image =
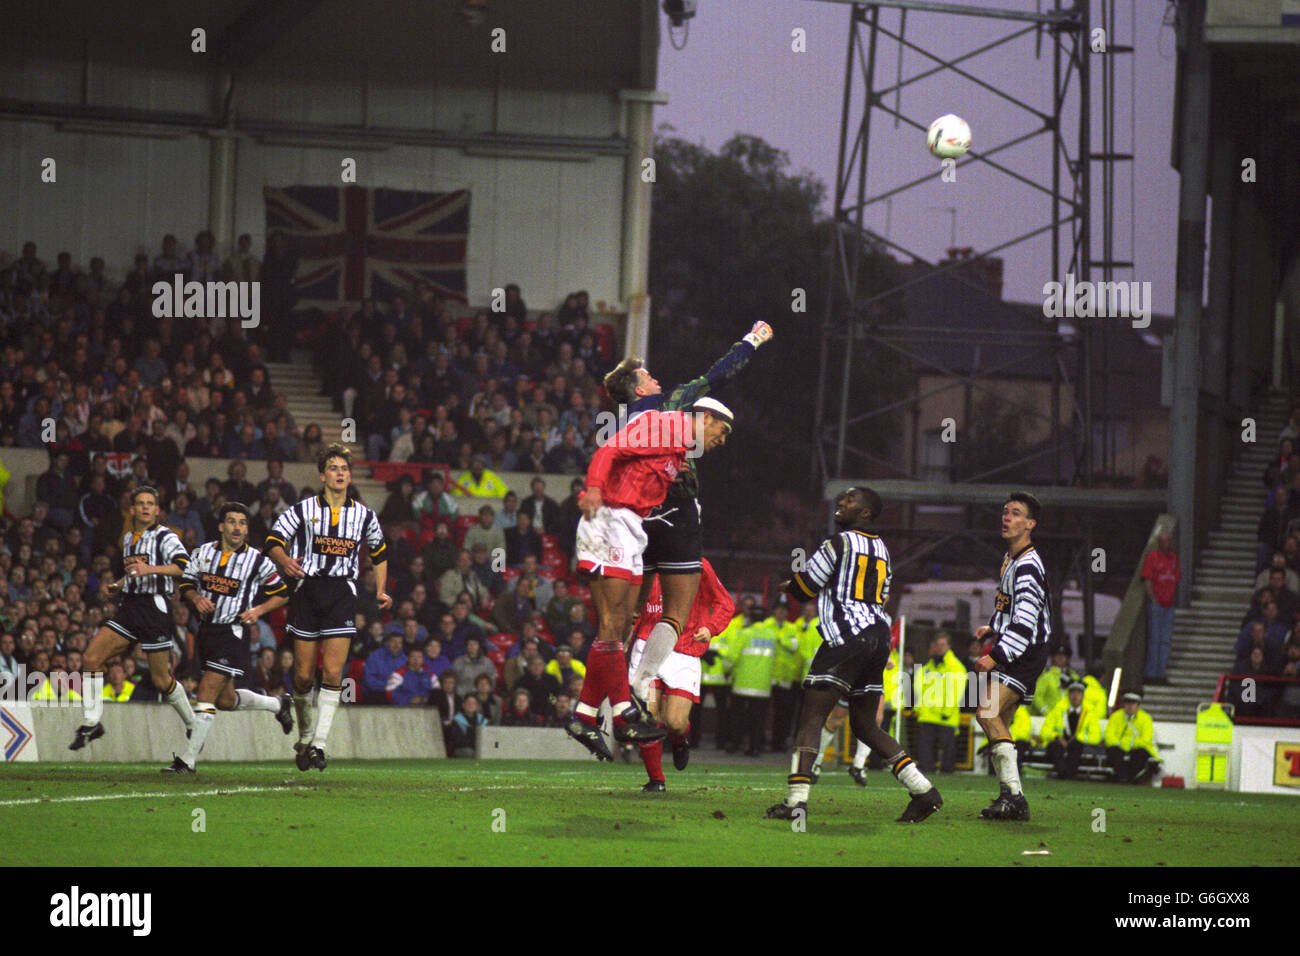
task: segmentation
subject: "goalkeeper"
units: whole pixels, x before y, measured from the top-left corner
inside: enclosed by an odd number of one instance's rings
[[[630,676],[631,691],[643,699],[655,675],[684,633],[684,625],[700,588],[702,547],[698,477],[691,457],[669,490],[666,499],[643,519],[642,526],[648,541],[643,557],[643,580],[636,607],[643,608],[657,576],[664,596],[662,618],[648,636],[638,669]],[[604,377],[604,387],[613,402],[627,406],[628,422],[648,410],[671,411],[690,408],[697,400],[731,380],[746,366],[759,346],[773,337],[772,328],[761,320],[702,376],[676,387],[667,395],[639,358],[629,357]]]

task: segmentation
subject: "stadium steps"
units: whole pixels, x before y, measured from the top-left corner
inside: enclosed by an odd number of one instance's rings
[[[1221,500],[1218,526],[1208,534],[1205,548],[1197,555],[1190,605],[1176,612],[1167,686],[1148,685],[1144,689],[1144,707],[1155,720],[1194,721],[1197,703],[1212,700],[1219,677],[1233,666],[1233,649],[1245,614],[1253,596],[1256,553],[1255,534],[1266,496],[1261,477],[1278,443],[1278,437],[1289,414],[1289,401],[1281,393],[1272,395],[1256,414],[1257,442],[1246,448],[1232,463]]]
[[[321,428],[323,438],[326,443],[342,441],[341,412],[334,410],[330,397],[319,395],[321,380],[311,366],[307,352],[295,351],[295,358],[301,357],[301,361],[290,363],[266,363],[273,390],[285,394],[287,407],[300,430],[305,430],[308,425],[315,424]],[[365,501],[376,509],[382,505],[386,494],[383,483],[359,476],[354,477],[354,484]],[[350,445],[359,458],[366,453],[360,443],[355,442]]]

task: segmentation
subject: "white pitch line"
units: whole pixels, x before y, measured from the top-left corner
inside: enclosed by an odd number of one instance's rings
[[[28,798],[13,800],[0,801],[0,807],[45,804],[84,802],[138,798],[221,796],[242,793],[290,790],[296,788],[285,786],[246,786],[213,790],[185,791],[164,791],[72,796],[45,798]]]

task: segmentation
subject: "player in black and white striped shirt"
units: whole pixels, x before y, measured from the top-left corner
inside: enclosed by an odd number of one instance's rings
[[[129,650],[136,643],[147,652],[152,681],[167,702],[179,713],[189,733],[194,727],[194,716],[185,691],[172,674],[173,625],[167,599],[175,590],[171,579],[182,574],[189,556],[176,533],[158,522],[160,511],[158,492],[144,484],[137,486],[131,496],[131,520],[120,542],[122,577],[114,583],[101,586],[102,596],[121,591],[115,616],[97,630],[83,656],[83,721],[68,749],[78,750],[105,733],[102,723],[104,661]]]
[[[351,486],[350,453],[340,444],[331,444],[318,460],[322,492],[297,503],[278,518],[266,540],[266,552],[283,577],[299,581],[290,601],[288,630],[294,639],[294,701],[299,727],[296,764],[301,771],[326,768],[324,749],[341,694],[343,671],[352,639],[355,635],[356,593],[362,546],[366,546],[375,570],[377,599],[380,609],[391,607],[392,599],[386,592],[387,570],[386,543],[376,514],[356,498]],[[320,715],[310,697],[314,678],[318,641],[323,651],[323,672],[318,702]]]
[[[219,541],[203,544],[192,553],[178,587],[184,600],[188,600],[201,620],[197,638],[198,652],[203,667],[195,707],[195,724],[186,753],[173,759],[172,765],[163,772],[191,775],[218,710],[259,710],[275,713],[286,735],[292,731],[292,697],[286,693],[278,699],[234,687],[231,679],[242,676],[250,655],[249,633],[258,618],[288,604],[288,590],[268,557],[248,545],[249,509],[240,502],[228,502],[219,511]],[[260,605],[253,602],[261,592],[268,596]]]
[[[790,593],[806,601],[817,597],[823,643],[815,655],[803,683],[804,697],[786,800],[768,809],[768,819],[797,819],[805,812],[823,725],[841,697],[847,697],[853,735],[880,755],[899,781],[907,788],[912,798],[897,822],[921,822],[943,805],[939,793],[903,749],[877,722],[883,687],[883,672],[891,650],[890,617],[884,610],[891,574],[890,557],[882,539],[868,530],[883,508],[880,497],[869,488],[850,487],[839,497],[833,519],[841,531],[822,543],[803,571],[797,568],[786,586]]]
[[[988,700],[982,702],[976,715],[987,737],[1000,784],[1000,795],[980,813],[983,818],[997,820],[1029,820],[1029,808],[1021,787],[1016,750],[1008,729],[1018,706],[1032,703],[1033,689],[1048,660],[1051,635],[1051,616],[1045,568],[1030,539],[1041,511],[1037,498],[1026,492],[1014,492],[1008,498],[1002,510],[1001,533],[1008,549],[1003,561],[994,611],[988,624],[975,630],[975,638],[992,641],[985,653],[974,663],[976,673],[989,673]]]

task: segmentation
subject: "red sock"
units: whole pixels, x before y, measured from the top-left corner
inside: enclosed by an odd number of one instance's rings
[[[612,697],[611,686],[620,674],[626,687],[626,668],[620,645],[615,642],[595,641],[589,653],[585,677],[579,703],[596,711],[607,697]],[[594,714],[580,712],[578,718],[592,726],[598,721]],[[616,726],[622,721],[615,713]]]
[[[590,726],[597,726],[599,708],[606,696],[603,678],[603,655],[601,651],[602,645],[599,641],[592,646],[588,659],[586,671],[576,713],[577,719]]]
[[[687,739],[688,739],[691,732],[691,726],[688,720],[685,730],[680,735],[670,732],[668,736],[669,741],[674,744],[678,744]]]
[[[628,677],[628,667],[620,643],[610,643],[609,659],[605,690],[616,715],[630,707],[631,694]]]
[[[662,754],[663,750],[662,741],[657,741],[647,744],[639,744],[640,754],[651,781],[664,782],[665,778],[662,767]]]

